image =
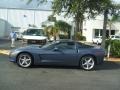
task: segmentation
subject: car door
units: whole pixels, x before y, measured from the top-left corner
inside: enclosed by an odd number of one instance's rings
[[[76,65],[77,61],[76,58],[77,60],[77,52],[75,42],[63,42],[57,46],[63,54],[61,57],[61,61],[64,62],[61,64],[66,65]]]
[[[63,65],[72,65],[76,64],[75,60],[76,60],[77,51],[75,47],[75,43],[73,42],[62,42],[58,43],[52,46],[50,49],[46,49],[46,51],[44,52],[45,53],[40,55],[41,59],[41,63],[44,64],[48,64]]]
[[[56,60],[56,56],[59,57],[61,54],[61,52],[55,51],[55,46],[59,43],[55,43],[51,44],[49,46],[49,44],[44,46],[42,49],[43,50],[42,53],[40,53],[39,57],[40,55],[40,63],[43,64],[47,65],[52,64],[56,64],[61,62],[57,60],[58,59],[60,58],[57,58]]]

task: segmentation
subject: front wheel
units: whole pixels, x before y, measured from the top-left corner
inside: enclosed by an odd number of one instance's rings
[[[94,69],[95,65],[95,59],[91,56],[85,56],[81,58],[80,63],[81,68],[85,70],[89,70],[87,71]]]
[[[32,64],[32,58],[30,54],[26,53],[22,53],[18,56],[17,60],[17,64],[21,67],[26,68],[31,66]]]

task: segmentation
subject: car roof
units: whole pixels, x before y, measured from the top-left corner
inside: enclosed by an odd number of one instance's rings
[[[77,43],[81,44],[79,43],[84,44],[81,42],[70,39],[62,39],[54,41],[54,42],[58,43],[62,42],[65,43],[63,42],[70,43],[68,42],[73,43]]]
[[[58,40],[55,41],[59,42],[76,42],[74,40],[68,39],[62,39]]]

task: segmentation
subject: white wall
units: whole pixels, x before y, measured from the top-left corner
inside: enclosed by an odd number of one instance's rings
[[[43,21],[44,22],[48,20],[48,16],[52,15],[52,11],[45,11],[31,10],[15,9],[0,9],[0,19],[5,21],[5,23],[1,22],[0,23],[1,31],[2,31],[0,35],[0,36],[4,36],[9,35],[9,34],[13,29],[16,30],[18,30],[15,28],[20,28],[22,29],[18,29],[22,31],[26,29],[27,27],[28,29],[29,24],[33,25],[33,24],[37,26],[37,27],[41,27]],[[59,16],[57,15],[56,14],[56,19],[59,20],[63,20],[69,23],[71,23],[72,19],[69,17],[70,18],[65,18],[64,15]]]
[[[9,21],[12,26],[13,24],[13,27],[28,27],[28,24],[34,24],[34,11],[30,10],[21,10],[9,9],[8,12],[8,23]]]
[[[96,19],[92,20],[93,19],[84,21],[83,28],[83,36],[87,36],[86,37],[87,42],[92,42],[92,40],[94,37],[94,29],[103,29],[103,17],[102,16],[98,16]],[[120,24],[118,21],[116,24],[115,22],[112,26],[112,30],[116,30],[116,32],[115,33],[120,35]],[[107,25],[107,29],[109,29],[109,25]]]
[[[2,20],[0,20],[0,37],[4,37],[5,33],[5,30],[4,32],[5,28],[5,22]]]
[[[52,15],[52,11],[35,11],[35,24],[37,27],[41,27],[43,21],[44,22],[48,20],[48,16]]]
[[[84,25],[83,28],[83,36],[86,36],[86,40],[89,42],[91,42],[94,37],[94,29],[103,29],[103,21],[101,20],[86,20],[83,25]]]
[[[0,9],[0,37],[6,36],[5,35],[6,30],[7,18],[7,9]]]

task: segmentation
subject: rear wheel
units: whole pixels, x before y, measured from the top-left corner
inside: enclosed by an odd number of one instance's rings
[[[85,70],[90,70],[94,69],[95,65],[95,61],[94,57],[93,57],[89,55],[87,56],[85,56],[81,58],[80,63],[81,68]]]
[[[32,56],[30,54],[26,53],[22,53],[18,56],[17,60],[17,64],[21,67],[26,68],[31,66],[32,64]]]

